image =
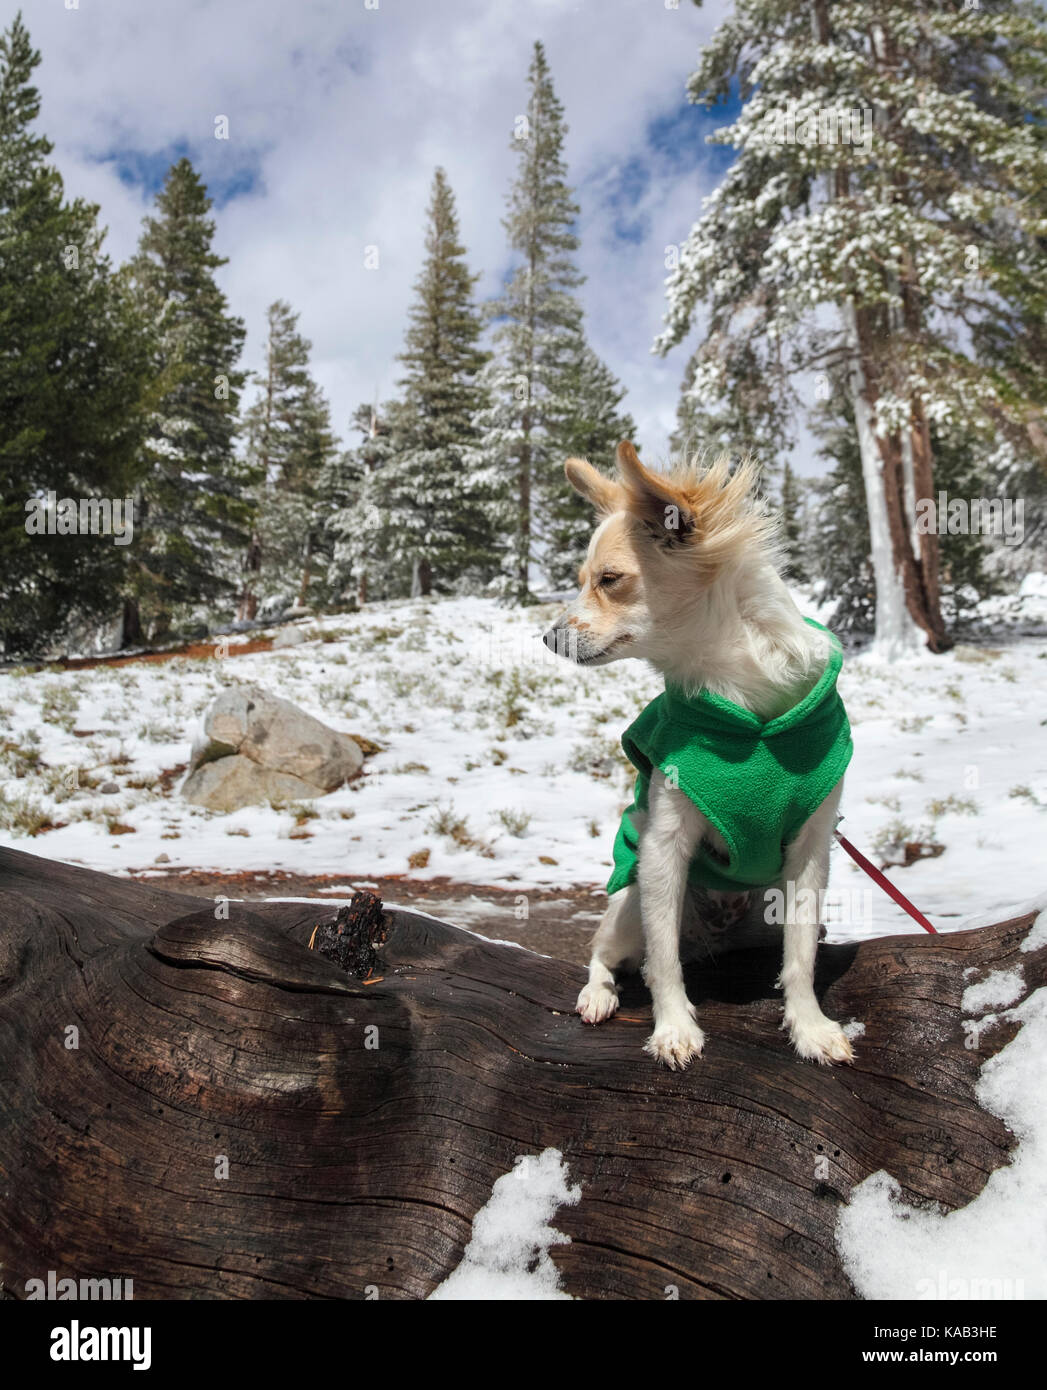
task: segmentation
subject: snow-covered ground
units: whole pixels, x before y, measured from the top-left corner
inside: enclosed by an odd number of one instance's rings
[[[606,881],[617,820],[631,794],[619,734],[661,687],[657,675],[637,661],[584,671],[546,651],[539,638],[557,606],[506,610],[482,598],[377,603],[360,614],[305,622],[302,645],[244,655],[211,656],[0,676],[0,839],[22,849],[112,872],[180,867],[228,872],[277,869],[344,876],[346,885],[388,875],[510,887],[593,885]],[[943,846],[941,854],[889,871],[907,894],[940,928],[956,927],[972,916],[1000,917],[1047,889],[1047,593],[1028,583],[1022,599],[995,600],[983,617],[994,626],[976,645],[887,667],[859,654],[846,660],[840,685],[854,729],[855,753],[846,784],[844,833],[876,860],[890,842],[918,840]],[[217,814],[184,804],[177,792],[183,775],[160,777],[187,761],[194,725],[217,690],[237,681],[261,684],[339,729],[382,745],[356,783],[308,804]],[[836,849],[828,913],[834,938],[919,929]]]

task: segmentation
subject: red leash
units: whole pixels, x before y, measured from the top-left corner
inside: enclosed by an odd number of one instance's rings
[[[874,865],[843,836],[836,830],[834,834],[839,843],[855,862],[901,907],[922,927],[931,934],[937,934],[936,930],[927,919],[886,877],[878,868]]]

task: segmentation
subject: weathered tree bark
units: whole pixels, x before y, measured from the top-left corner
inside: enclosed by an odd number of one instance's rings
[[[1019,953],[1030,919],[937,938],[896,937],[820,949],[819,991],[831,1016],[865,1023],[854,1068],[822,1069],[797,1061],[780,1029],[777,952],[744,951],[687,975],[709,1040],[705,1057],[683,1074],[670,1074],[640,1052],[651,1022],[648,996],[638,981],[625,989],[620,1017],[589,1029],[571,1011],[584,972],[410,913],[390,912],[355,978],[307,944],[330,936],[332,904],[223,906],[0,849],[0,1264],[6,1291],[20,1298],[30,1277],[132,1277],[135,1297],[341,1297],[425,1297],[460,1261],[474,1215],[518,1155],[559,1148],[583,1196],[553,1220],[572,1240],[551,1250],[566,1292],[582,1297],[663,1298],[671,1285],[685,1298],[852,1298],[834,1248],[835,1215],[855,1183],[886,1167],[909,1195],[956,1207],[973,1199],[1013,1144],[1005,1125],[974,1102],[979,1065],[1014,1035],[1008,1024],[987,1032],[976,1050],[965,1049],[959,997],[984,971],[1022,963],[1030,990],[1045,982],[1047,950]]]

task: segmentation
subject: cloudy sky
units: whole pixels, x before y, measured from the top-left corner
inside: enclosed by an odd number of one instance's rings
[[[681,345],[665,360],[649,353],[663,310],[666,247],[682,241],[731,155],[704,140],[725,117],[688,105],[683,91],[702,42],[725,11],[726,0],[695,5],[658,0],[297,0],[25,0],[22,13],[43,60],[36,76],[43,100],[41,121],[69,190],[99,203],[115,260],[133,252],[143,218],[172,160],[187,153],[215,197],[216,250],[231,259],[220,275],[232,308],[248,324],[247,367],[261,365],[265,308],[279,296],[296,308],[340,435],[357,403],[393,393],[407,307],[421,260],[424,218],[433,168],[442,163],[457,196],[463,236],[482,296],[495,295],[510,265],[501,219],[516,160],[509,146],[514,119],[525,109],[525,77],[535,39],[543,41],[569,126],[566,148],[569,173],[580,207],[581,267],[588,278],[581,292],[591,341],[626,387],[641,444],[653,460],[664,457],[688,349]],[[364,247],[379,247],[380,268],[365,269]],[[228,119],[229,140],[214,139],[216,118]],[[3,0],[0,20],[6,28],[16,9]]]

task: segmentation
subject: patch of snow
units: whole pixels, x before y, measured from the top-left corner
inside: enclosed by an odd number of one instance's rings
[[[459,1266],[432,1292],[430,1299],[444,1301],[497,1300],[529,1301],[570,1299],[561,1287],[559,1274],[548,1252],[552,1245],[570,1243],[570,1238],[549,1225],[560,1207],[578,1203],[582,1186],[570,1186],[567,1167],[559,1150],[550,1147],[539,1155],[520,1155],[511,1171],[496,1179],[489,1200],[474,1216],[471,1237]]]
[[[1035,950],[1047,947],[1047,902],[1038,912],[1038,913],[1027,935],[1021,944],[1020,948],[1023,952]]]
[[[979,1014],[994,1006],[1007,1006],[1016,1002],[1027,990],[1022,970],[1017,968],[1009,971],[999,970],[993,971],[982,980],[965,989],[961,1001],[961,1009],[967,1014]]]
[[[981,1193],[967,1205],[949,1213],[938,1207],[918,1209],[905,1203],[897,1180],[882,1169],[854,1188],[849,1205],[840,1211],[836,1232],[837,1248],[849,1277],[863,1297],[874,1300],[897,1299],[952,1300],[1037,1299],[1047,1298],[1047,1225],[1042,1218],[1047,1206],[1047,1111],[1042,1080],[1047,1051],[1047,988],[1041,988],[1000,1017],[1022,1025],[1013,1040],[983,1064],[975,1095],[983,1107],[1003,1120],[1020,1141],[1008,1165],[991,1173]],[[994,1015],[977,1022],[979,1030],[999,1019]]]
[[[1018,597],[1022,599],[1034,598],[1047,600],[1047,573],[1040,571],[1029,572],[1023,579],[1018,590]]]
[[[1012,904],[1007,916],[1016,919],[1036,912],[1036,918],[1020,949],[1031,950],[1043,945],[1047,945],[1047,892],[1043,892],[1025,901]],[[998,913],[980,913],[964,918],[955,930],[971,930],[991,926],[1002,920]]]

